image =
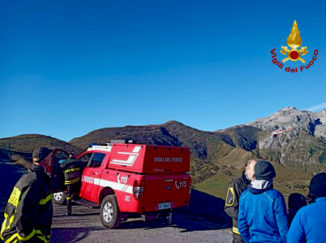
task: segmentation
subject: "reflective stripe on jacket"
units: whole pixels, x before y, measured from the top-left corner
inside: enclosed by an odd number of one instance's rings
[[[239,201],[240,195],[243,191],[247,189],[250,184],[250,182],[247,178],[245,174],[243,172],[242,176],[236,179],[229,184],[225,201],[225,205],[224,209],[227,215],[232,218],[233,224],[233,226],[232,231],[237,234],[240,234],[238,230],[238,223],[237,219],[238,217]]]
[[[79,160],[73,159],[68,159],[60,165],[63,170],[64,176],[64,185],[70,185],[75,184],[81,180],[82,172],[83,168],[83,164]]]
[[[2,223],[0,233],[0,239],[7,243],[22,241],[35,241],[32,239],[37,239],[45,242],[49,242],[51,229],[53,211],[52,204],[52,195],[50,194],[49,179],[45,173],[43,168],[33,165],[31,169],[29,169],[27,174],[23,175],[16,184],[9,198],[4,214],[4,220]]]

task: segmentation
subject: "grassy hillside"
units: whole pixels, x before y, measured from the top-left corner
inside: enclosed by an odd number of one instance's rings
[[[0,141],[0,149],[4,149],[9,150],[20,152],[30,153],[36,148],[42,146],[56,148],[60,148],[65,150],[69,152],[77,152],[81,151],[81,149],[64,141],[48,136],[41,135],[37,134],[25,134],[27,135],[22,135],[5,138],[1,138]]]
[[[277,175],[274,181],[274,188],[282,192],[286,200],[291,193],[296,192],[304,194],[302,195],[307,195],[309,190],[309,182],[313,175],[313,172],[304,172],[300,170],[289,168],[281,165],[277,163],[273,163],[276,170]],[[238,177],[242,174],[242,170],[235,168],[240,165],[224,165],[220,164],[221,171],[220,169],[217,174],[199,183],[193,185],[196,190],[202,191],[221,198],[225,198],[227,187],[230,181]]]

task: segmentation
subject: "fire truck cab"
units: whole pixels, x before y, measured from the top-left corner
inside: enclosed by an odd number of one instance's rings
[[[162,214],[170,214],[172,209],[179,208],[188,204],[190,199],[191,182],[191,178],[189,174],[190,166],[190,153],[189,149],[184,147],[162,146],[140,144],[110,143],[106,145],[93,145],[77,157],[87,164],[83,172],[79,197],[82,199],[97,205],[101,207],[101,220],[104,226],[108,228],[115,228],[119,226],[121,222],[126,220],[129,215],[135,214],[140,215],[144,218]]]

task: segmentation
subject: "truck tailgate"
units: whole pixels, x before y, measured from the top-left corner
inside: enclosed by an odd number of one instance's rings
[[[144,193],[143,204],[146,211],[153,211],[162,210],[179,207],[183,206],[188,205],[190,197],[191,177],[187,174],[177,174],[173,175],[167,175],[153,176],[149,175],[145,176]]]

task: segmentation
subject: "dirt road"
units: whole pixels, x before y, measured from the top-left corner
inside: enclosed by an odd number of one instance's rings
[[[54,205],[54,213],[51,238],[50,243],[59,242],[112,242],[152,242],[156,243],[163,242],[222,242],[231,242],[232,235],[229,230],[222,229],[221,225],[216,222],[199,217],[195,217],[184,211],[175,212],[172,225],[168,225],[167,220],[144,222],[139,219],[132,219],[127,222],[122,224],[119,229],[109,230],[103,227],[100,221],[99,214],[99,209],[90,209],[76,204],[73,208],[73,215],[69,217],[65,216],[66,210],[65,206]]]

